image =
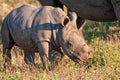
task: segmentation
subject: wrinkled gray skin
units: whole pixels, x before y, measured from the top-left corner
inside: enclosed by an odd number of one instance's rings
[[[82,34],[82,28],[81,28],[78,30],[76,26],[76,22],[77,16],[74,12],[70,13],[68,17],[62,10],[63,9],[46,6],[38,8],[28,5],[24,5],[22,6],[17,8],[10,12],[6,17],[3,22],[1,31],[2,35],[3,51],[3,57],[5,60],[5,67],[8,68],[11,64],[11,50],[14,45],[16,45],[23,49],[25,53],[25,59],[26,63],[31,62],[29,63],[34,63],[34,54],[35,52],[39,52],[43,65],[44,69],[47,69],[47,65],[48,67],[51,62],[50,58],[51,59],[50,55],[52,50],[56,50],[57,51],[62,55],[64,55],[64,53],[71,59],[76,62],[84,61],[84,60],[88,58],[88,53],[89,49],[87,44],[85,43],[84,38]]]
[[[84,18],[85,19],[87,19],[97,21],[103,21],[101,22],[111,21],[120,20],[120,0],[38,0],[44,5],[49,5],[57,7],[55,6],[56,4],[58,8],[59,7],[63,8],[61,7],[61,3],[67,7],[69,11],[73,11],[76,12],[79,17],[78,18],[78,22],[77,22],[79,25],[82,24],[83,22],[82,23],[81,23],[82,19],[81,21],[82,18],[84,22]],[[81,26],[78,26],[78,27],[79,28]]]

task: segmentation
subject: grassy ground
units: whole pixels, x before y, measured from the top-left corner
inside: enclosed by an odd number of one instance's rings
[[[0,80],[120,80],[120,36],[119,27],[115,27],[118,26],[119,26],[119,22],[111,22],[102,23],[102,25],[99,25],[97,22],[87,21],[87,23],[84,30],[84,33],[86,41],[88,44],[90,48],[90,59],[87,61],[83,63],[79,64],[77,64],[70,60],[66,60],[58,65],[58,66],[55,70],[48,73],[44,72],[41,67],[41,62],[37,53],[36,55],[37,55],[35,59],[36,63],[37,69],[35,72],[31,72],[30,68],[24,63],[23,59],[23,55],[18,55],[17,57],[14,53],[20,54],[22,52],[15,49],[13,49],[12,60],[13,67],[16,69],[12,72],[8,72],[6,73],[3,69],[3,62],[4,62],[2,58],[2,44],[0,47]],[[15,7],[19,6],[22,4],[27,3],[31,3],[34,5],[40,6],[39,5],[39,3],[37,1],[33,0],[25,0],[21,2],[21,0],[1,0],[0,3],[0,11],[2,8],[2,12],[0,12],[0,16],[3,18],[9,11]],[[14,2],[14,1],[17,1],[15,5]],[[20,3],[17,3],[18,2]]]

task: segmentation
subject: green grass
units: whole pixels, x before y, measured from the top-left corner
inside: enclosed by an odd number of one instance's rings
[[[70,60],[66,60],[59,64],[55,69],[55,70],[48,73],[42,70],[42,65],[39,57],[37,53],[35,58],[37,69],[36,68],[35,72],[31,72],[29,66],[24,63],[23,56],[18,55],[18,57],[15,56],[15,53],[20,54],[21,52],[17,49],[16,53],[14,48],[12,51],[12,64],[15,70],[11,72],[5,72],[3,66],[4,61],[2,57],[2,46],[1,44],[0,51],[0,80],[120,80],[120,38],[119,34],[120,35],[119,31],[113,31],[109,29],[114,28],[120,28],[114,26],[120,26],[120,24],[118,21],[112,22],[106,22],[101,25],[98,24],[98,22],[88,21],[85,27],[83,32],[84,32],[85,39],[88,44],[90,48],[90,51],[89,60],[85,61],[84,63],[78,64]],[[10,10],[7,10],[7,7],[5,7],[2,13],[0,13],[1,16],[4,17],[12,8],[20,5],[28,1],[30,4],[29,0],[26,0],[24,2],[20,2],[16,4],[12,5],[14,2],[15,1],[7,0],[2,0],[1,4],[0,5],[0,9],[3,8],[2,4],[4,3],[4,5],[10,6]],[[30,0],[33,4],[34,0]],[[9,2],[5,2],[6,1],[11,1]],[[21,0],[17,0],[19,1]]]

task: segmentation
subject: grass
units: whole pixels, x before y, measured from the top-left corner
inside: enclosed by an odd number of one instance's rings
[[[41,62],[37,53],[36,54],[36,58],[35,58],[37,69],[36,68],[35,72],[31,72],[31,71],[28,65],[25,64],[23,60],[23,55],[19,55],[16,57],[15,53],[20,54],[21,52],[17,49],[13,49],[12,52],[13,52],[12,57],[12,61],[13,67],[16,69],[12,72],[8,72],[6,73],[3,69],[3,63],[4,61],[2,57],[2,44],[0,47],[0,80],[120,80],[120,38],[119,36],[120,34],[118,30],[119,27],[117,27],[115,26],[119,26],[119,22],[118,21],[114,22],[106,22],[101,24],[100,26],[98,22],[88,21],[84,29],[84,33],[86,41],[88,44],[90,48],[90,58],[89,60],[84,62],[85,63],[77,64],[70,60],[66,60],[59,64],[58,67],[55,68],[55,70],[48,73],[42,70],[41,66],[42,66]],[[26,2],[33,1],[32,3],[33,5],[34,0],[25,0],[22,2],[19,1],[21,0],[17,0],[19,3],[12,5],[13,4],[15,0],[13,1],[11,0],[2,0],[0,7],[1,9],[1,5],[5,4],[11,8],[10,10],[6,10],[1,13],[0,14],[3,17],[13,8],[18,6]],[[10,1],[11,2],[6,2],[6,1]],[[7,9],[7,7],[3,8],[6,9]],[[116,29],[117,28],[117,31],[115,31]],[[37,3],[38,5],[38,2]],[[36,6],[36,3],[35,4]]]

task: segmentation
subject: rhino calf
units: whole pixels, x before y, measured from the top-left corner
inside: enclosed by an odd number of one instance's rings
[[[2,33],[3,52],[3,58],[5,59],[5,63],[4,64],[7,69],[11,64],[11,50],[14,45],[16,45],[23,49],[28,56],[31,55],[35,56],[31,53],[38,52],[41,58],[44,69],[47,69],[47,66],[49,66],[51,62],[50,57],[51,51],[54,50],[58,51],[59,53],[64,54],[64,53],[71,59],[76,62],[78,62],[88,59],[88,54],[89,48],[87,44],[85,42],[84,38],[82,34],[82,29],[78,30],[76,26],[76,22],[77,16],[74,12],[71,12],[68,17],[60,8],[56,8],[48,6],[45,6],[38,8],[28,5],[23,5],[11,11],[6,17],[3,22],[1,31]],[[30,61],[33,62],[35,61]]]

